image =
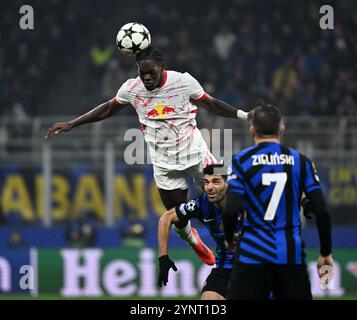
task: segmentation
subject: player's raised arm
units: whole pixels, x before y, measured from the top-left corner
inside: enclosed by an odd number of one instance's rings
[[[240,109],[237,109],[224,102],[217,99],[205,93],[205,94],[201,99],[197,100],[191,99],[191,102],[198,106],[198,107],[202,107],[206,109],[211,112],[213,112],[218,115],[225,117],[234,118],[239,118],[243,120],[249,119],[248,118],[248,112],[246,112]]]
[[[177,269],[173,261],[169,258],[168,253],[168,243],[172,224],[177,223],[179,220],[177,216],[175,208],[169,210],[162,215],[159,220],[158,233],[158,240],[159,262],[159,269],[158,286],[162,288],[162,285],[166,286],[168,279],[169,270],[172,268],[175,272]]]
[[[224,117],[237,118],[237,117],[246,120],[248,117],[248,113],[242,110],[233,107],[228,104],[213,97],[206,93],[203,88],[197,80],[188,73],[184,74],[189,93],[190,101],[192,103],[199,107],[203,107],[209,111]]]
[[[124,108],[125,104],[121,104],[115,98],[107,101],[94,108],[88,112],[74,119],[67,122],[63,122],[54,124],[48,131],[44,139],[49,139],[62,132],[67,132],[76,127],[84,124],[89,123],[100,121],[110,117],[115,114],[119,111]]]

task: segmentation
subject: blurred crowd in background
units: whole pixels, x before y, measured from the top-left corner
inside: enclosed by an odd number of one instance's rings
[[[333,30],[322,30],[319,26],[319,8],[323,3],[319,1],[218,1],[190,1],[186,0],[171,2],[139,0],[133,6],[131,1],[95,0],[89,2],[51,0],[47,1],[32,1],[35,15],[35,30],[21,30],[18,23],[22,1],[2,2],[0,13],[1,28],[0,67],[0,109],[3,116],[12,114],[18,118],[40,115],[78,114],[106,99],[113,97],[120,86],[127,78],[136,75],[134,58],[122,56],[115,46],[115,36],[120,27],[130,21],[139,21],[147,26],[152,36],[152,44],[162,49],[167,61],[167,68],[190,73],[198,79],[209,93],[236,106],[253,105],[260,97],[278,105],[285,114],[302,116],[317,115],[357,116],[357,75],[356,68],[357,44],[356,37],[357,15],[353,14],[357,5],[354,1],[336,1],[333,5],[335,14]]]

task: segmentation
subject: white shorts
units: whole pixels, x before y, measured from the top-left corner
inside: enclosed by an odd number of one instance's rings
[[[196,164],[183,170],[168,170],[164,168],[153,165],[154,178],[156,185],[159,189],[170,190],[180,189],[183,190],[188,189],[189,185],[189,178],[192,177],[198,185],[201,183],[203,178],[203,169],[208,165],[217,163],[217,161],[211,153],[207,149],[205,153],[204,162]]]

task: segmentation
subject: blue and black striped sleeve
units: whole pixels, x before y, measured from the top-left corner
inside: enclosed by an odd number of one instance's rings
[[[305,157],[305,173],[304,189],[305,193],[307,193],[312,191],[316,189],[321,189],[320,180],[318,176],[316,168],[313,162],[307,158]]]

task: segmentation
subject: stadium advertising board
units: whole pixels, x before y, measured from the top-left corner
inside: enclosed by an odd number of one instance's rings
[[[68,298],[83,297],[117,297],[121,299],[136,297],[145,297],[149,298],[162,297],[175,297],[196,298],[200,293],[200,289],[210,271],[210,267],[202,264],[190,249],[172,249],[169,254],[175,261],[179,271],[170,273],[170,280],[167,286],[161,289],[157,288],[157,268],[156,251],[150,248],[136,249],[63,249],[37,249],[36,254],[32,253],[32,261],[35,271],[35,287],[22,293],[30,293],[34,295],[44,296],[49,295]],[[338,249],[334,251],[335,265],[335,274],[333,288],[329,290],[323,290],[317,276],[314,258],[318,256],[318,250],[307,250],[309,271],[314,297],[325,297],[338,298],[347,295],[357,297],[357,251],[348,249]],[[19,269],[21,263],[29,264],[29,252],[24,250],[14,250],[0,255],[0,261],[6,261],[11,267],[12,282],[10,287],[4,286],[4,274],[10,275],[9,271],[5,273],[4,263],[0,264],[2,277],[1,278],[0,293],[20,293],[21,289],[18,283],[20,279]]]
[[[28,293],[32,290],[33,293],[36,293],[35,288],[35,277],[33,266],[36,265],[36,255],[37,251],[33,249],[20,249],[16,250],[0,250],[0,294],[15,293]]]

